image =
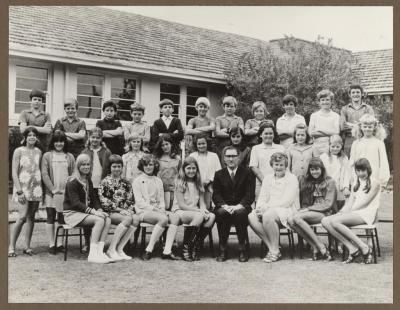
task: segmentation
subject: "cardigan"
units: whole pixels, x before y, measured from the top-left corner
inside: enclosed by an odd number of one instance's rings
[[[134,181],[132,186],[135,200],[135,210],[138,214],[142,213],[146,211],[153,211],[154,207],[159,209],[165,211],[164,191],[163,186],[161,179],[155,176],[149,176],[143,173],[137,177]],[[154,180],[156,187],[156,197],[151,197],[149,193],[149,188],[147,187],[152,185],[148,182],[151,180]]]
[[[54,151],[49,151],[44,154],[42,158],[41,167],[42,179],[44,183],[45,187],[45,193],[52,196],[52,192],[54,189],[54,185],[53,183],[54,179],[52,163],[53,155]],[[72,175],[74,168],[75,160],[72,154],[70,153],[65,153],[68,164],[68,175]]]
[[[301,177],[299,181],[300,195],[300,202],[301,208],[307,208],[311,211],[322,212],[320,213],[329,214],[331,210],[335,208],[336,204],[336,195],[337,191],[335,181],[331,177],[327,176],[323,182],[327,183],[325,189],[321,189],[321,183],[316,185],[315,191],[318,191],[318,196],[314,196],[314,192],[310,192],[307,187],[307,182],[305,177]]]
[[[89,213],[90,215],[92,209],[96,209],[96,210],[101,208],[100,199],[99,201],[98,191],[93,189],[92,181],[88,178],[87,180],[89,189],[89,206],[86,205],[86,193],[83,184],[75,178],[67,182],[65,192],[65,196],[63,206],[65,211],[69,210],[77,212]]]

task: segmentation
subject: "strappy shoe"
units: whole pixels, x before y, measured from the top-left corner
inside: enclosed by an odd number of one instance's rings
[[[317,251],[318,252],[313,252],[311,259],[313,261],[317,261],[319,258],[319,254],[321,254]]]
[[[323,254],[321,251],[321,259],[325,261],[332,261],[333,259],[331,255],[329,250],[326,248],[325,247],[325,251]]]
[[[351,253],[349,253],[347,260],[342,263],[348,264],[352,263],[355,259],[361,255],[361,252],[358,248],[355,252]]]
[[[280,252],[276,253],[277,254],[273,253],[268,253],[266,257],[262,260],[265,262],[270,263],[275,262],[281,259],[282,256]]]
[[[31,256],[35,255],[34,251],[32,249],[28,248],[23,250],[23,254],[25,254],[29,256]]]
[[[15,251],[16,250],[9,250],[8,253],[8,257],[12,258],[17,257],[17,255]]]
[[[364,264],[372,264],[373,262],[373,257],[371,248],[369,248],[367,253],[363,255]]]

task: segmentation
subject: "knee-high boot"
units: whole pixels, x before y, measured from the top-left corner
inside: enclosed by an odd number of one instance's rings
[[[182,256],[183,260],[188,261],[193,261],[192,257],[192,253],[194,240],[198,230],[198,227],[194,226],[188,226],[185,228],[183,241]]]
[[[211,229],[212,228],[206,227],[201,227],[195,237],[192,253],[192,259],[196,261],[200,260],[200,251],[204,241],[205,237],[210,233]]]

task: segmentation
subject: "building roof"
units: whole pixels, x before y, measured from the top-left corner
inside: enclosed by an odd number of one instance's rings
[[[391,49],[367,51],[353,53],[356,60],[354,71],[359,76],[361,84],[367,93],[371,94],[376,93],[393,93],[393,50]]]
[[[53,6],[10,6],[9,13],[9,42],[10,50],[18,50],[35,52],[41,54],[51,54],[68,58],[88,59],[106,64],[120,64],[126,66],[161,70],[165,72],[183,72],[195,75],[224,80],[224,70],[229,60],[233,59],[252,48],[269,45],[267,42],[239,35],[204,29],[200,28],[105,8],[90,6],[81,7]]]
[[[224,72],[231,61],[259,46],[270,47],[273,51],[282,55],[279,45],[279,39],[268,42],[239,35],[195,27],[130,13],[93,6],[9,6],[9,45],[10,55],[33,57],[41,59],[132,71],[220,83],[226,82]],[[380,50],[354,53],[357,60],[356,72],[361,76],[361,83],[369,93],[380,92],[393,92],[393,50]],[[312,42],[294,38],[300,43],[312,43]],[[338,52],[351,52],[343,49],[337,49]]]

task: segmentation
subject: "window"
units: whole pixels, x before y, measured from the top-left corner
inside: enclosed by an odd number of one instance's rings
[[[132,121],[130,110],[130,105],[134,103],[136,98],[136,80],[127,78],[119,77],[111,77],[111,99],[115,101],[117,104],[118,109],[117,116],[120,120],[125,121]]]
[[[99,119],[101,118],[101,111],[103,95],[104,75],[99,75],[83,73],[77,73],[77,99],[79,103],[78,116],[82,118]]]
[[[30,100],[29,95],[32,89],[38,89],[43,91],[47,93],[48,89],[48,69],[39,67],[16,65],[16,77],[15,100],[14,113],[18,114],[23,110],[30,109]],[[44,109],[45,111],[45,104]]]
[[[177,117],[179,117],[179,113],[180,93],[180,86],[178,85],[162,83],[160,85],[160,100],[165,99],[170,99],[174,103],[172,116]]]
[[[186,118],[186,122],[187,124],[189,120],[194,117],[198,114],[195,108],[195,104],[196,100],[200,97],[206,97],[207,95],[207,91],[205,88],[191,87],[188,86],[187,89]]]

